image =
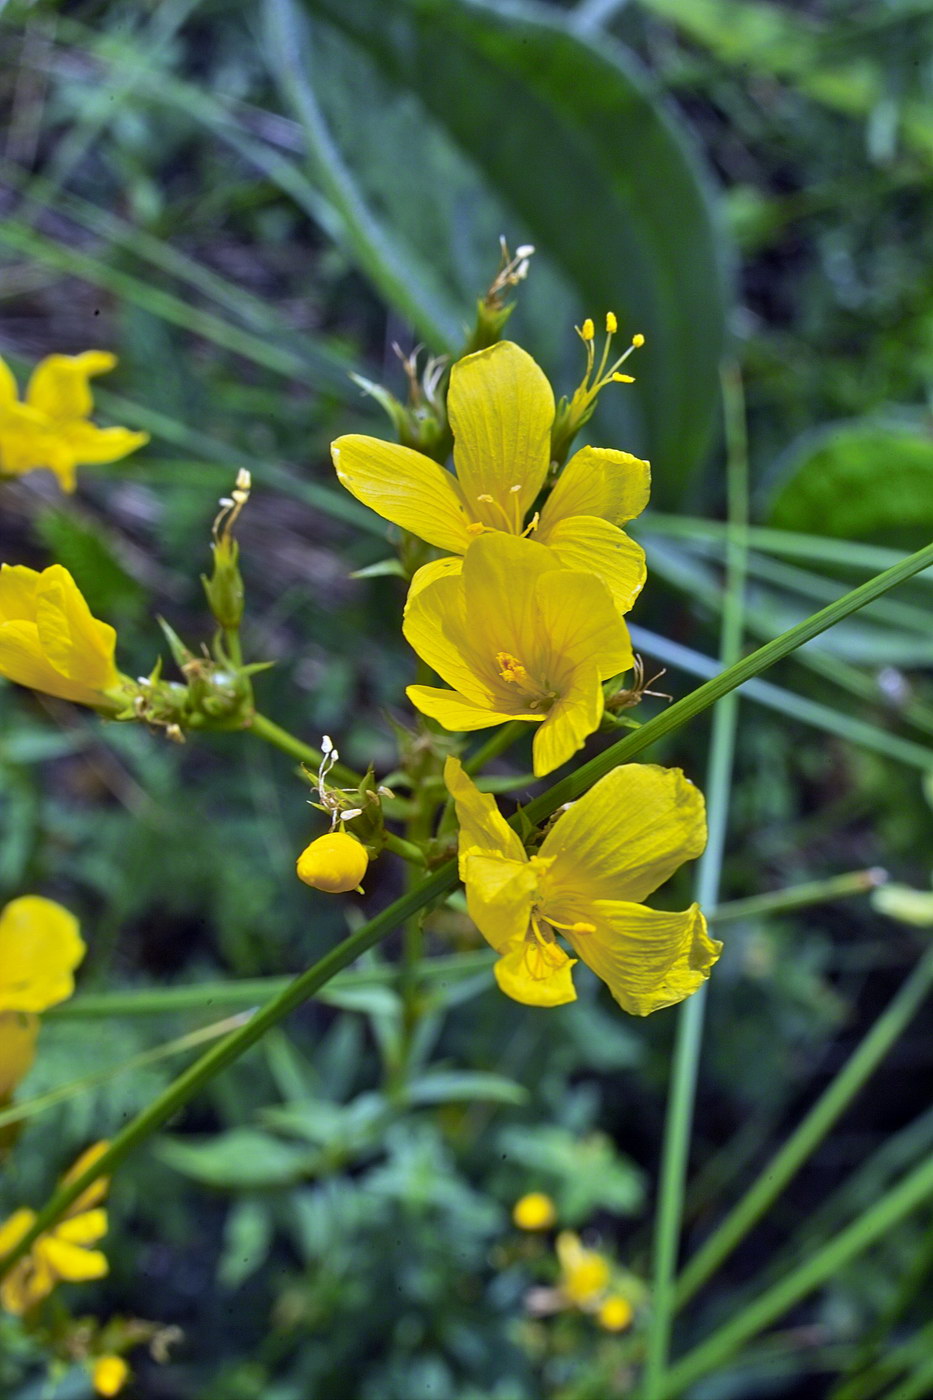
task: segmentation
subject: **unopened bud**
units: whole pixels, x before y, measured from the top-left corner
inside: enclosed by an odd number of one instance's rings
[[[334,831],[312,841],[299,856],[296,865],[297,875],[306,885],[331,893],[340,893],[355,890],[360,884],[368,868],[369,858],[367,850],[354,836],[342,831]]]

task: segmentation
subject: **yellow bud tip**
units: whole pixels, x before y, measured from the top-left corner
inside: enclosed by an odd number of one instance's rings
[[[549,1229],[556,1221],[556,1208],[551,1198],[542,1192],[532,1192],[521,1197],[514,1205],[512,1214],[513,1222],[518,1228],[528,1231],[537,1231]]]
[[[297,876],[307,885],[331,893],[341,893],[355,890],[360,884],[367,870],[369,859],[367,850],[354,836],[342,831],[335,831],[320,837],[310,843],[301,854],[296,863]]]
[[[641,348],[645,343],[645,336],[641,333],[636,333],[632,338],[632,345],[636,348]]]
[[[110,1397],[116,1396],[123,1388],[130,1376],[130,1368],[122,1357],[115,1355],[102,1355],[95,1360],[92,1371],[92,1382],[96,1393],[101,1396]]]
[[[612,381],[620,383],[634,383],[636,379],[632,376],[618,372],[612,374]]]
[[[583,340],[589,342],[593,340],[595,336],[595,327],[592,318],[586,318],[583,323],[581,334]]]
[[[598,1324],[606,1330],[615,1332],[623,1330],[630,1325],[633,1317],[633,1309],[631,1303],[626,1299],[618,1295],[609,1295],[600,1306],[597,1316]]]
[[[614,312],[610,311],[606,314],[605,328],[608,335],[615,334],[618,328],[617,318]]]

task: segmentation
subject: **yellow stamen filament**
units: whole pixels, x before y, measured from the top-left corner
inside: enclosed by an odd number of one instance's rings
[[[521,524],[521,508],[519,500],[519,494],[522,488],[519,483],[508,488],[509,504],[511,511],[500,501],[488,493],[483,493],[477,496],[477,500],[493,507],[498,511],[505,523],[505,532],[520,535],[522,531]]]
[[[583,921],[578,921],[572,924],[562,923],[544,914],[540,916],[555,928],[574,934],[579,935],[594,933],[596,930],[596,926],[590,923]]]

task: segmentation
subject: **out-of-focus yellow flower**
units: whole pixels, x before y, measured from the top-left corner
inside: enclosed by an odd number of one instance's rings
[[[39,896],[23,896],[8,903],[0,914],[0,1102],[8,1098],[32,1065],[39,1026],[38,1013],[68,998],[74,990],[73,973],[86,951],[77,920],[59,904]]]
[[[406,690],[414,705],[452,731],[477,730],[516,718],[537,724],[533,747],[535,775],[542,776],[568,760],[598,726],[603,714],[602,680],[628,670],[633,664],[630,638],[604,584],[591,574],[561,567],[553,553],[538,544],[503,534],[492,534],[476,539],[466,554],[460,575],[433,580],[410,600],[402,630],[414,649],[453,689],[414,685]]]
[[[95,1391],[100,1395],[107,1397],[116,1396],[123,1388],[130,1377],[130,1368],[124,1359],[117,1355],[102,1355],[94,1361],[92,1371],[92,1381]]]
[[[107,1232],[107,1213],[99,1205],[106,1195],[110,1179],[103,1177],[95,1181],[72,1205],[66,1216],[36,1239],[27,1254],[17,1262],[0,1283],[0,1305],[13,1315],[22,1315],[49,1295],[59,1281],[78,1282],[104,1277],[108,1271],[107,1259],[102,1251],[92,1248]],[[22,1207],[0,1225],[0,1257],[16,1246],[36,1221],[36,1212]],[[74,1181],[105,1152],[109,1144],[102,1140],[86,1150],[61,1180],[64,1185]]]
[[[632,1303],[626,1298],[618,1294],[608,1294],[600,1304],[597,1314],[597,1320],[600,1326],[606,1330],[614,1332],[625,1330],[632,1322],[634,1315],[634,1309]]]
[[[514,1205],[512,1214],[514,1223],[518,1228],[528,1231],[539,1231],[549,1229],[556,1221],[556,1210],[553,1200],[546,1194],[539,1192],[532,1192],[521,1197]]]
[[[15,378],[7,365],[0,358],[0,475],[20,475],[40,467],[52,470],[64,492],[75,490],[75,466],[112,463],[149,442],[149,434],[120,427],[101,428],[88,420],[94,406],[89,383],[90,378],[113,369],[117,362],[113,353],[93,350],[75,356],[51,355],[37,365],[27,385],[25,401],[20,402]]]
[[[455,475],[413,449],[362,435],[347,435],[335,440],[331,451],[339,480],[354,496],[387,519],[454,556],[462,556],[476,537],[490,530],[518,536],[534,531],[535,540],[551,549],[561,565],[597,574],[605,582],[619,611],[629,610],[646,580],[644,551],[618,528],[644,510],[650,490],[650,464],[622,451],[584,447],[571,459],[541,511],[526,524],[526,518],[546,480],[551,456],[551,431],[556,409],[550,384],[533,359],[518,346],[505,340],[458,361],[452,368],[447,407],[454,438]],[[437,576],[460,571],[459,558],[449,557],[423,567],[413,580],[413,594]]]
[[[296,865],[298,877],[308,885],[326,892],[337,893],[348,892],[358,888],[368,868],[369,858],[368,852],[361,842],[345,831],[332,831],[312,841],[299,856]]]
[[[70,573],[62,565],[53,565],[39,572],[24,566],[0,566],[0,676],[53,696],[98,708],[115,711],[126,702],[112,693],[124,682],[114,662],[116,634],[112,627],[94,617]]]
[[[574,1305],[589,1311],[599,1304],[608,1287],[611,1276],[610,1262],[606,1256],[585,1247],[576,1233],[563,1230],[557,1237],[556,1248],[561,1271],[560,1289],[565,1298]]]
[[[623,1009],[638,1016],[678,1003],[697,990],[720,955],[722,944],[708,936],[706,922],[696,903],[683,912],[653,911],[641,903],[685,861],[700,855],[706,843],[705,806],[702,795],[679,770],[635,764],[616,767],[558,816],[537,852],[529,858],[516,832],[503,819],[492,796],[480,792],[455,757],[446,759],[445,782],[455,802],[460,829],[459,858],[470,917],[500,956],[493,969],[500,989],[520,1003],[542,1006],[559,1005],[576,999],[571,973],[577,958],[569,958],[555,939],[558,931],[577,954],[604,982]]]

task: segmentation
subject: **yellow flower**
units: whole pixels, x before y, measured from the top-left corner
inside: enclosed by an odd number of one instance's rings
[[[92,1381],[95,1391],[100,1395],[107,1397],[116,1396],[125,1385],[130,1376],[130,1369],[124,1358],[111,1354],[98,1357],[94,1362],[92,1370]]]
[[[56,697],[99,708],[118,709],[123,702],[106,694],[123,683],[114,661],[116,634],[112,627],[94,617],[70,573],[58,564],[38,572],[24,566],[3,565],[0,569],[0,676]]]
[[[66,999],[74,990],[73,973],[86,951],[77,920],[59,904],[38,896],[23,896],[7,904],[0,914],[0,1103],[7,1098],[32,1065],[39,1026],[37,1014]]]
[[[517,536],[533,531],[536,541],[551,548],[560,564],[598,574],[605,582],[619,611],[628,612],[642,587],[646,576],[644,552],[618,527],[639,514],[647,503],[650,485],[649,464],[625,452],[584,447],[570,460],[540,513],[525,521],[545,483],[550,463],[554,400],[548,381],[531,356],[511,342],[502,342],[457,361],[451,372],[448,411],[454,439],[455,476],[429,458],[409,448],[362,435],[343,435],[331,448],[338,477],[351,494],[389,520],[452,555],[462,556],[476,537],[491,530]],[[413,593],[438,576],[460,570],[456,556],[428,564],[414,576]]]
[[[644,1015],[679,1002],[697,990],[720,955],[722,943],[709,938],[704,917],[696,904],[681,913],[653,911],[641,903],[686,860],[699,856],[707,840],[703,797],[680,770],[633,764],[617,767],[559,815],[537,852],[529,858],[516,832],[503,819],[492,796],[480,793],[455,758],[447,758],[444,777],[455,804],[460,827],[459,856],[470,916],[500,957],[493,970],[502,992],[527,1005],[554,1006],[576,999],[571,973],[577,958],[569,958],[555,939],[558,930],[576,953],[608,986],[616,1001],[630,1014]]]
[[[108,1273],[108,1263],[102,1251],[88,1247],[97,1243],[107,1232],[107,1214],[99,1205],[108,1188],[108,1178],[98,1178],[72,1205],[65,1217],[35,1240],[27,1254],[15,1264],[0,1284],[0,1304],[13,1315],[22,1315],[50,1294],[59,1281],[78,1282],[102,1277]],[[17,1244],[35,1223],[36,1212],[21,1207],[0,1226],[0,1258]],[[63,1185],[72,1182],[106,1151],[108,1143],[101,1141],[86,1150],[62,1179]]]
[[[75,490],[75,466],[110,463],[126,456],[149,441],[149,434],[120,427],[100,428],[88,420],[94,406],[88,379],[115,368],[116,357],[108,352],[90,350],[75,356],[51,355],[35,368],[28,384],[24,403],[19,401],[15,378],[7,365],[0,358],[0,475],[19,475],[38,468],[52,469],[64,491]]]
[[[597,1314],[597,1320],[600,1326],[608,1331],[622,1331],[630,1325],[634,1315],[634,1310],[631,1302],[626,1298],[618,1294],[608,1294],[600,1304]]]
[[[514,1205],[512,1214],[514,1223],[518,1228],[528,1231],[536,1231],[549,1229],[557,1219],[554,1203],[550,1197],[540,1192],[532,1192],[521,1197]]]
[[[310,886],[331,893],[348,892],[358,888],[367,870],[369,858],[366,848],[355,837],[344,831],[333,831],[314,840],[306,847],[297,860],[296,868],[299,879]]]
[[[411,598],[402,628],[413,649],[454,689],[448,690],[420,685],[409,686],[406,692],[414,705],[452,731],[476,730],[516,718],[538,724],[533,746],[535,775],[542,776],[568,760],[598,726],[603,714],[602,680],[631,668],[633,659],[627,628],[614,607],[605,585],[588,573],[562,568],[552,552],[530,541],[498,533],[478,538],[469,548],[458,576],[436,579]]]
[[[611,1276],[610,1262],[604,1255],[583,1246],[578,1236],[572,1231],[563,1231],[557,1236],[556,1247],[561,1270],[560,1289],[565,1298],[577,1307],[588,1310],[597,1305],[609,1284]]]

